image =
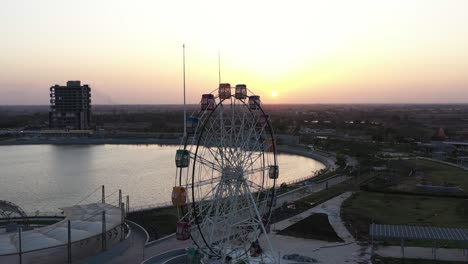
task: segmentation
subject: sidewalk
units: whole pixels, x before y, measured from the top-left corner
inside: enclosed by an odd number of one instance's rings
[[[285,203],[293,202],[297,200],[301,199],[313,193],[321,191],[327,189],[327,181],[328,183],[328,187],[331,187],[342,182],[346,181],[349,177],[344,175],[342,176],[334,177],[326,181],[318,183],[313,183],[299,188],[277,196],[277,201],[275,209],[281,206]]]
[[[353,236],[348,231],[341,220],[340,213],[341,203],[352,195],[352,192],[346,192],[300,214],[274,224],[273,223],[272,230],[281,230],[315,213],[323,213],[327,214],[331,225],[339,237],[346,242],[331,242],[316,240],[290,237],[270,233],[269,237],[277,254],[281,255],[294,254],[299,254],[305,256],[311,257],[317,260],[321,263],[339,264],[346,263],[370,263],[370,247],[357,244]],[[260,240],[264,246],[266,242],[263,237]],[[286,260],[281,259],[281,263],[290,263]]]
[[[130,236],[127,241],[122,242],[110,248],[106,251],[102,253],[82,260],[77,263],[80,264],[103,264],[110,263],[114,264],[139,263],[143,260],[143,253],[144,245],[146,241],[146,235],[142,229],[137,226],[130,224],[131,232]],[[129,243],[129,247],[122,247],[123,243]]]

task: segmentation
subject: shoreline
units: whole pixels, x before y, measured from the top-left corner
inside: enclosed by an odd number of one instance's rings
[[[0,146],[28,145],[102,145],[106,144],[125,145],[125,144],[132,145],[147,145],[151,144],[160,145],[179,145],[182,139],[167,139],[145,138],[62,138],[57,139],[17,139],[0,141]]]

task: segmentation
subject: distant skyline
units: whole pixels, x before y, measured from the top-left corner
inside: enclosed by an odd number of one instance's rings
[[[341,1],[153,1],[84,0],[76,1],[51,0],[3,0],[0,4],[0,105],[15,105],[22,104],[49,105],[49,87],[56,84],[65,85],[68,80],[78,80],[92,87],[92,104],[182,104],[182,44],[186,44],[187,102],[193,104],[199,101],[201,94],[215,90],[218,83],[218,49],[221,54],[221,80],[233,84],[244,83],[262,98],[265,103],[324,103],[468,103],[468,1],[452,0],[375,1],[371,0]]]

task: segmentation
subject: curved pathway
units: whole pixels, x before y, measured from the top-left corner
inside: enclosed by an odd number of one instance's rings
[[[131,230],[131,234],[127,241],[121,243],[100,254],[83,260],[78,262],[80,264],[103,264],[110,263],[114,264],[139,263],[144,259],[144,248],[146,240],[146,233],[139,226],[129,223]],[[123,243],[129,243],[128,245],[124,245]]]
[[[366,245],[360,246],[344,225],[340,216],[340,210],[342,202],[351,196],[352,192],[346,192],[302,213],[285,220],[275,223],[272,227],[273,230],[282,230],[294,224],[315,213],[323,213],[327,214],[331,225],[339,237],[346,242],[331,242],[309,239],[298,238],[274,234],[270,234],[270,238],[276,250],[281,256],[291,254],[297,254],[314,258],[321,263],[341,264],[344,263],[370,263],[370,248]],[[281,259],[281,263],[290,263],[286,260]]]

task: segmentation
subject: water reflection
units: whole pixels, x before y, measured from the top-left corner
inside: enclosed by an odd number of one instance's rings
[[[24,146],[0,146],[0,199],[8,200],[17,203],[28,211],[56,211],[58,207],[72,205],[76,203],[101,185],[106,185],[107,195],[120,188],[124,191],[124,195],[131,195],[131,206],[145,205],[169,201],[175,178],[176,169],[174,163],[174,157],[177,146],[147,145],[82,145],[64,146],[42,145],[28,145]],[[307,176],[324,167],[321,163],[308,158],[285,154],[279,154],[280,176],[278,184]],[[86,201],[92,202],[101,199],[98,191]],[[118,198],[114,195],[108,201],[110,202]]]

